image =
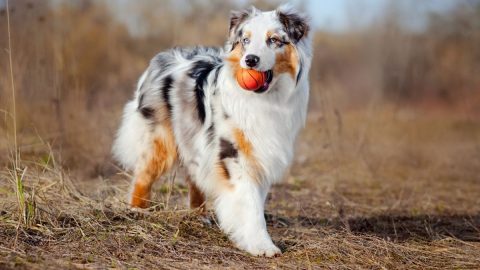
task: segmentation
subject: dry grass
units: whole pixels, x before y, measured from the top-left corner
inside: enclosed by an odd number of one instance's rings
[[[345,114],[340,121],[328,121],[313,114],[299,144],[297,160],[287,181],[274,188],[268,200],[267,215],[268,225],[274,240],[284,251],[283,255],[274,259],[255,258],[235,249],[219,230],[212,215],[208,224],[196,213],[185,209],[186,188],[178,181],[171,190],[168,182],[159,183],[155,189],[155,206],[148,212],[131,211],[124,203],[129,177],[124,174],[84,182],[71,177],[56,165],[53,158],[37,162],[25,162],[24,189],[26,217],[19,216],[17,203],[9,171],[4,171],[1,176],[0,233],[0,267],[10,269],[101,269],[110,267],[123,269],[234,268],[242,269],[275,268],[311,269],[315,268],[434,269],[475,269],[480,267],[480,163],[479,146],[480,122],[466,121],[461,115],[427,114],[411,111],[396,111],[384,108],[373,113],[353,112]]]

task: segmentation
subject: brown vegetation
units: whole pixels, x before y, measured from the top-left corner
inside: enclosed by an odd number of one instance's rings
[[[141,6],[130,4],[131,16],[141,14],[143,19],[136,24],[136,33],[120,22],[107,1],[38,1],[10,0],[12,52],[8,48],[6,10],[0,10],[0,165],[0,268],[38,269],[157,268],[301,268],[474,269],[480,266],[480,106],[480,1],[460,1],[454,9],[444,14],[431,14],[426,30],[412,31],[402,26],[402,9],[394,4],[387,6],[384,17],[375,24],[343,33],[315,32],[309,122],[299,141],[296,161],[286,182],[275,187],[268,199],[267,212],[269,231],[285,254],[275,259],[254,258],[234,248],[218,228],[212,215],[206,220],[198,213],[185,210],[187,186],[173,176],[154,186],[153,206],[146,212],[130,211],[126,205],[126,196],[131,175],[118,169],[110,157],[111,142],[125,101],[132,95],[136,80],[156,52],[175,45],[222,45],[228,32],[227,15],[233,4],[226,1],[192,1],[188,7],[178,9],[174,1],[143,1]],[[17,110],[15,119],[21,163],[13,167],[12,87],[9,75],[9,53],[11,53]],[[262,7],[274,5],[261,2]]]

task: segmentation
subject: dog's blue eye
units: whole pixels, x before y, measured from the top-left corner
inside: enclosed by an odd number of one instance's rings
[[[251,42],[250,41],[249,38],[245,38],[242,40],[243,44],[247,44]]]
[[[269,43],[273,44],[278,42],[279,40],[276,38],[270,38],[269,41]]]

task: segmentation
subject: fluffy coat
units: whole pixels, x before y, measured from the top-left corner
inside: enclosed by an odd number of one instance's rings
[[[264,203],[270,186],[281,180],[293,157],[295,140],[305,121],[309,91],[308,75],[311,56],[311,42],[307,18],[286,6],[273,11],[263,12],[253,8],[231,14],[229,38],[224,48],[195,47],[191,48],[176,48],[159,54],[152,59],[148,68],[140,78],[134,98],[125,107],[123,118],[113,149],[114,156],[127,168],[134,171],[130,203],[134,207],[147,207],[152,183],[176,164],[181,164],[186,170],[190,187],[190,200],[193,207],[203,206],[205,198],[211,199],[221,228],[238,247],[254,255],[272,256],[280,252],[268,234],[264,217]],[[259,71],[271,73],[273,77],[264,88],[258,91],[247,91],[241,88],[235,79],[239,68],[252,68],[245,62],[246,55],[258,55],[259,62],[254,68]]]

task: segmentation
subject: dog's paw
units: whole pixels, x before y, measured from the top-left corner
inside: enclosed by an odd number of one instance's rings
[[[254,247],[253,249],[249,250],[247,250],[249,253],[255,256],[260,256],[271,257],[281,254],[281,250],[273,244],[271,246],[267,247]]]
[[[276,255],[282,254],[281,250],[270,241],[262,241],[264,242],[251,243],[246,245],[238,246],[242,249],[254,256],[259,256],[272,257]]]

